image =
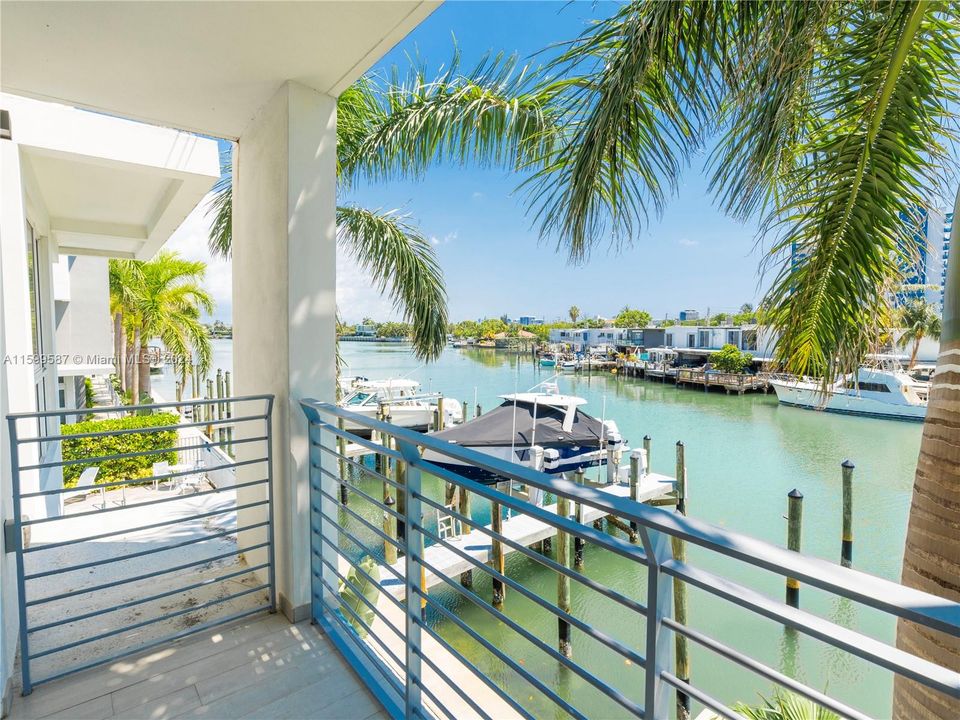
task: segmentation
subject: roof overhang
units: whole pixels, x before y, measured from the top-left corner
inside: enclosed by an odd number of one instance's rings
[[[328,2],[43,2],[3,0],[0,39],[3,91],[64,103],[143,121],[236,140],[256,113],[288,80],[337,97],[440,4],[438,0],[332,0]]]
[[[0,107],[10,111],[12,139],[19,147],[29,202],[47,222],[45,229],[62,254],[151,259],[219,178],[218,146],[215,140],[46,102],[4,94],[0,96]]]

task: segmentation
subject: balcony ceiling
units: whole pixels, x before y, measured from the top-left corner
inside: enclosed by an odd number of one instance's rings
[[[436,0],[334,0],[327,2],[26,2],[3,0],[0,27],[0,81],[5,92],[64,103],[157,124],[236,140],[257,111],[289,79],[326,93],[337,96],[439,5]]]

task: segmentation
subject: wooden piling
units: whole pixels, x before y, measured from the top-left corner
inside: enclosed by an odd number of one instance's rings
[[[461,414],[462,422],[466,422],[468,418],[468,405],[467,401],[462,401]]]
[[[643,448],[646,453],[647,467],[649,472],[652,472],[652,460],[651,449],[652,441],[650,435],[645,435],[643,438]]]
[[[208,424],[206,428],[206,436],[213,441],[213,426],[210,424],[214,418],[214,404],[206,404],[206,415],[205,420]],[[208,379],[206,386],[206,399],[210,400],[214,398],[214,387],[212,379]]]
[[[629,474],[630,494],[630,499],[637,503],[639,496],[639,484],[641,463],[643,450],[632,450],[630,457],[630,470]],[[636,533],[638,529],[638,525],[636,521],[631,521],[630,526],[632,533]]]
[[[853,542],[852,515],[853,507],[852,488],[853,472],[856,466],[847,458],[841,465],[842,471],[842,529],[841,562],[844,567],[850,567],[852,564]]]
[[[444,416],[444,399],[442,395],[437,398],[437,416],[436,427],[438,431],[442,431],[444,428],[445,419]]]
[[[396,517],[391,513],[384,510],[383,517],[383,529],[386,536],[395,541],[397,540],[397,522]],[[389,565],[396,563],[398,554],[396,545],[384,539],[384,556],[385,562]],[[387,510],[394,510],[396,502],[392,495],[392,486],[384,480],[383,485],[383,499],[384,505]],[[385,475],[390,476],[390,466],[389,459],[385,457]],[[383,438],[385,445],[391,444],[388,436]]]
[[[458,509],[460,514],[466,518],[471,519],[471,500],[469,491],[464,487],[459,487],[459,498]],[[473,584],[473,569],[468,569],[460,574],[460,582],[463,587],[472,588]],[[465,522],[461,522],[461,532],[463,536],[469,536],[471,532],[471,526]]]
[[[222,401],[224,396],[223,373],[222,369],[218,368],[216,375],[216,396],[218,400],[216,407],[216,420],[221,421],[224,417],[224,407]],[[217,426],[216,435],[219,442],[225,441],[225,437],[223,425],[221,424]]]
[[[338,462],[339,466],[340,488],[340,500],[342,505],[346,507],[349,503],[348,482],[348,470],[346,458],[346,438],[339,436],[337,438],[337,451],[340,456]],[[345,427],[345,422],[343,418],[338,418],[338,427],[342,432]]]
[[[480,403],[477,403],[475,409],[475,417],[479,417],[482,413],[482,408]]]
[[[584,539],[577,535],[574,540],[574,557],[575,567],[580,568],[583,566]],[[575,505],[575,516],[576,522],[582,525],[583,521],[583,504],[578,501]],[[578,468],[575,472],[575,482],[582,486],[585,480],[585,472],[583,468]]]
[[[686,516],[687,478],[685,464],[685,445],[678,441],[676,448],[677,455],[676,464],[676,511],[682,515]],[[679,633],[675,633],[675,675],[689,684],[691,676],[690,658],[688,649],[687,638]],[[680,580],[676,580],[673,585],[674,605],[674,620],[682,625],[687,625],[687,584]],[[690,697],[679,689],[676,694],[676,715],[678,720],[689,720],[691,707]],[[676,562],[686,563],[686,550],[684,541],[676,537],[671,537],[672,552]],[[646,460],[649,464],[649,455]]]
[[[803,495],[795,488],[788,493],[788,517],[787,546],[789,550],[800,552],[801,543],[802,507]],[[786,603],[793,607],[799,607],[799,600],[800,584],[797,579],[789,577],[786,580]]]
[[[493,537],[492,542],[492,562],[494,570],[505,575],[505,563],[502,543],[499,538]],[[491,502],[491,528],[494,533],[503,534],[503,521],[501,504],[497,502]],[[495,607],[501,608],[505,599],[506,587],[502,581],[495,577],[492,580],[492,599]],[[498,482],[495,487],[501,492],[506,492],[506,483]]]
[[[570,579],[568,575],[558,572],[557,595],[557,605],[560,610],[567,613],[571,613],[570,586]],[[572,657],[572,651],[570,627],[569,623],[562,618],[558,617],[558,642],[559,652],[565,657]],[[570,568],[570,557],[569,534],[558,528],[557,535],[557,561],[565,568]],[[565,518],[569,517],[569,499],[564,496],[557,496],[557,515]]]
[[[233,416],[232,402],[228,402],[232,396],[232,392],[231,371],[225,371],[224,376],[224,391],[227,401],[225,405],[226,419],[231,420]],[[226,427],[227,451],[230,456],[233,456],[232,442],[233,438],[233,428],[231,424]]]
[[[405,493],[407,465],[405,461],[398,460],[396,464],[396,480],[399,486],[397,490],[397,502],[396,509],[401,518],[406,517],[406,497]],[[397,535],[398,539],[405,539],[406,535],[406,528],[404,519],[398,519],[397,528]]]

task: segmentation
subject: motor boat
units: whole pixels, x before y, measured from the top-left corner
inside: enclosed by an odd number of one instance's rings
[[[558,361],[557,366],[561,371],[565,371],[569,372],[574,371],[578,369],[579,365],[578,361],[570,359]]]
[[[867,362],[854,374],[844,376],[824,391],[822,383],[814,379],[803,379],[774,377],[769,381],[782,405],[864,416],[917,421],[925,420],[930,384],[915,379],[902,369],[899,358],[895,356],[875,356],[868,357]]]
[[[557,474],[606,464],[609,448],[619,456],[627,449],[613,420],[600,421],[580,409],[587,402],[584,398],[558,393],[555,384],[548,384],[543,391],[501,395],[503,403],[485,414],[455,427],[432,433],[430,437],[475,450],[499,459]],[[465,477],[489,484],[496,482],[499,477],[487,471],[429,449],[424,452],[424,459]],[[542,454],[534,451],[534,447],[558,450],[560,463],[550,468],[542,466]],[[618,467],[618,472],[627,471],[627,466]]]
[[[540,358],[539,363],[540,367],[555,367],[557,364],[557,360],[556,356],[552,355],[545,355]]]
[[[375,420],[382,407],[391,423],[402,427],[419,431],[426,431],[431,427],[436,409],[442,396],[438,393],[423,394],[419,382],[407,379],[392,379],[381,381],[373,381],[365,379],[355,379],[352,391],[345,395],[339,403],[342,408]],[[454,425],[463,421],[461,403],[452,398],[443,398],[444,425]],[[348,420],[344,423],[346,430],[362,437],[370,437],[370,429]]]

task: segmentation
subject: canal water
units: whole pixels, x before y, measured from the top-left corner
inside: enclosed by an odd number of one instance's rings
[[[774,395],[725,396],[597,372],[593,374],[563,374],[557,379],[561,392],[584,396],[588,413],[615,419],[628,443],[637,448],[645,434],[652,437],[652,470],[674,476],[675,442],[685,443],[689,488],[688,515],[781,545],[785,544],[787,493],[795,488],[804,493],[803,552],[839,562],[841,518],[841,461],[854,461],[854,568],[893,580],[898,579],[914,471],[921,435],[920,424],[834,415],[778,406]],[[691,588],[687,623],[708,635],[875,717],[890,716],[892,675],[724,601]],[[376,379],[407,377],[421,381],[424,391],[437,391],[473,406],[478,401],[486,411],[499,403],[497,395],[530,388],[553,374],[536,366],[528,355],[477,349],[447,349],[438,361],[423,366],[405,346],[345,342],[340,345],[345,375],[361,375]],[[627,712],[580,677],[573,674],[451,587],[439,586],[430,593],[484,637],[592,718],[623,718]],[[441,614],[432,610],[427,617],[450,644],[541,718],[566,717],[565,713]],[[760,704],[760,695],[772,695],[772,684],[691,643],[693,684],[727,703]],[[644,621],[620,605],[573,582],[573,614],[643,653]],[[573,629],[574,660],[639,703],[643,697],[641,668]],[[875,612],[804,586],[800,594],[803,609],[886,642],[894,641],[895,623]],[[643,602],[645,595],[644,569],[610,553],[587,546],[584,574]],[[783,578],[688,546],[688,560],[774,597],[783,596]],[[556,618],[508,588],[504,613],[552,647],[556,647]],[[507,574],[544,598],[556,602],[556,573],[514,552],[508,556]],[[379,539],[341,511],[342,519],[372,547]],[[490,580],[476,570],[474,591],[488,602],[491,596]],[[357,500],[350,507],[379,524],[379,512]],[[429,488],[434,497],[442,497],[442,484],[434,480]],[[489,518],[489,510],[475,501],[474,513]],[[378,494],[379,483],[365,480],[367,492]],[[357,550],[344,540],[345,553]]]

